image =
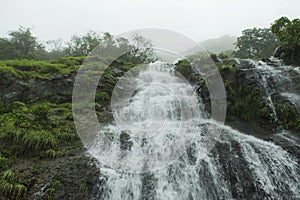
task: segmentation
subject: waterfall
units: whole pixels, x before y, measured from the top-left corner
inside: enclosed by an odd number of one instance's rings
[[[300,67],[290,66],[284,65],[281,60],[271,57],[269,61],[271,63],[266,63],[261,61],[257,61],[247,60],[254,68],[246,69],[241,70],[253,70],[256,74],[256,81],[260,82],[261,86],[264,88],[266,100],[271,108],[276,119],[278,118],[276,114],[275,107],[271,98],[273,94],[277,93],[280,95],[288,98],[290,102],[294,103],[297,108],[300,114],[300,97],[299,88],[295,85],[297,84],[296,79],[299,79],[300,75]]]
[[[117,115],[128,120],[121,126],[115,123],[108,125],[99,132],[99,138],[95,142],[94,146],[88,151],[100,161],[101,178],[103,184],[93,199],[133,200],[138,199],[169,200],[230,199],[300,199],[300,170],[297,158],[290,154],[278,145],[242,133],[229,127],[208,119],[202,102],[197,97],[192,87],[185,82],[179,80],[174,74],[174,66],[158,62],[148,66],[135,79],[139,86],[127,105],[117,110]],[[262,71],[260,80],[266,84],[268,76],[276,74],[279,91],[288,94],[293,92],[282,87],[283,82],[289,82],[286,76],[282,75],[283,70],[290,70],[282,67],[277,69],[264,63],[256,64],[257,69]],[[221,136],[212,151],[205,155],[205,146],[202,139],[209,134],[208,127],[215,127],[221,131]],[[140,158],[139,155],[148,153],[154,155],[150,159]],[[145,169],[144,173],[135,173],[128,169]],[[274,91],[266,85],[268,96]],[[163,160],[170,158],[166,164]],[[122,161],[127,161],[123,165]]]

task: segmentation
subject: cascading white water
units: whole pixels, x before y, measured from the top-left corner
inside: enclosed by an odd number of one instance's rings
[[[261,198],[266,197],[295,199],[300,198],[300,170],[295,158],[280,147],[276,145],[239,132],[227,126],[221,125],[213,121],[206,119],[206,115],[202,104],[193,92],[193,88],[185,82],[178,81],[173,72],[174,66],[161,63],[153,63],[135,79],[139,84],[137,91],[132,97],[128,105],[117,111],[120,116],[129,120],[120,127],[115,124],[109,125],[100,131],[100,135],[109,135],[109,147],[102,141],[103,137],[99,137],[91,151],[100,161],[105,157],[105,162],[100,165],[102,175],[99,179],[105,179],[104,184],[95,199],[104,199],[125,200],[144,199],[171,200],[178,199],[182,200],[215,199],[229,199],[245,197],[252,195],[252,198],[259,197],[249,193],[256,193]],[[173,156],[174,151],[166,148],[174,148],[172,143],[176,141],[184,141],[181,148],[185,146],[175,160],[167,165],[162,165],[155,171],[148,170],[144,173],[130,173],[122,171],[122,165],[118,167],[118,159],[128,156],[130,165],[151,165],[144,160],[134,159],[136,155],[147,152],[154,152],[160,149],[164,150],[155,154],[156,158],[167,156]],[[209,133],[207,127],[214,126],[222,130],[222,135],[215,147],[208,155],[203,158],[203,143],[202,138]],[[120,136],[123,130],[130,130],[130,143],[132,147],[125,156],[120,149]],[[182,112],[189,113],[186,118],[182,119]],[[184,104],[177,103],[184,101]],[[128,155],[132,152],[136,154]],[[108,162],[112,160],[117,162]]]
[[[260,82],[261,86],[264,88],[266,101],[269,105],[272,110],[276,120],[278,120],[277,118],[274,104],[273,104],[271,96],[275,93],[279,93],[280,95],[288,97],[292,102],[295,102],[295,104],[299,104],[297,100],[299,101],[300,95],[295,93],[295,83],[294,78],[300,75],[300,67],[290,66],[284,65],[281,61],[271,56],[270,60],[272,63],[271,65],[266,63],[262,61],[247,60],[252,67],[253,68],[241,69],[245,71],[249,70],[253,71],[256,75],[256,81]],[[300,105],[297,105],[297,106],[300,111]]]

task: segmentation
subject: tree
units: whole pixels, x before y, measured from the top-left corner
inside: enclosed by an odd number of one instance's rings
[[[142,62],[147,63],[155,61],[154,54],[152,47],[153,47],[151,41],[141,35],[135,34],[137,35],[134,35],[132,43],[133,47],[131,53],[139,62]]]
[[[286,17],[282,17],[278,19],[277,19],[271,27],[272,32],[276,35],[283,44],[283,45],[278,48],[274,56],[279,58],[281,59],[287,64],[295,65],[300,66],[300,19],[295,19],[291,21]]]
[[[0,58],[1,60],[8,59],[13,59],[17,57],[16,52],[14,48],[11,44],[9,40],[5,38],[0,38]]]
[[[33,36],[30,28],[21,27],[17,30],[9,33],[10,38],[9,41],[12,46],[14,49],[17,58],[21,58],[34,59],[40,51],[44,51],[44,49],[43,45],[38,42],[36,37]]]
[[[21,58],[32,59],[38,58],[38,56],[44,55],[46,52],[43,45],[37,41],[37,38],[32,35],[31,30],[32,29],[28,28],[20,27],[18,30],[10,32],[8,38],[0,38],[0,59],[17,59]]]
[[[300,46],[300,19],[295,19],[291,21],[286,17],[281,17],[274,22],[271,27],[272,33],[276,35],[280,41],[286,44],[287,48],[288,48],[291,50],[295,49],[295,48]]]
[[[241,36],[237,38],[237,42],[235,44],[237,50],[232,54],[235,56],[241,58],[247,58],[256,59],[267,58],[273,55],[273,54],[275,50],[280,44],[276,36],[272,33],[270,29],[266,28],[254,28],[252,29],[247,29],[242,32],[242,36]]]
[[[95,32],[89,32],[85,35],[81,36],[73,36],[66,49],[67,54],[71,56],[86,56],[91,52],[96,55],[99,55],[106,58],[112,58],[116,56],[120,56],[122,53],[127,52],[126,54],[121,56],[124,59],[136,63],[146,63],[151,62],[155,60],[153,55],[154,55],[151,42],[142,36],[138,35],[134,35],[133,39],[130,42],[128,39],[120,37],[115,38],[109,32],[105,32],[101,35]]]
[[[66,50],[65,43],[61,40],[63,39],[57,39],[55,40],[49,40],[46,42],[47,46],[47,50],[46,59],[50,60],[53,59],[60,57],[63,57],[67,55]]]
[[[87,35],[80,36],[76,35],[72,36],[71,40],[68,44],[68,46],[66,49],[67,54],[73,56],[86,56],[99,44],[101,40],[101,36],[96,32],[91,31],[86,34]]]

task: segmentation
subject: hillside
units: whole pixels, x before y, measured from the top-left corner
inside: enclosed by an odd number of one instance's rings
[[[229,51],[233,51],[235,48],[234,43],[236,42],[237,38],[236,36],[225,35],[218,38],[209,39],[201,42],[200,41],[200,45],[201,45],[210,52],[215,53],[217,53]]]

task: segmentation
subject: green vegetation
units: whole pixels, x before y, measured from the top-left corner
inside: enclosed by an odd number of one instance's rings
[[[88,190],[88,188],[87,183],[82,183],[80,186],[80,190],[82,193],[86,193]]]
[[[274,22],[271,27],[272,33],[276,35],[280,41],[288,45],[285,47],[289,50],[293,50],[298,47],[300,46],[300,19],[295,19],[291,21],[286,17],[281,17]]]
[[[100,72],[102,76],[95,95],[95,107],[99,122],[108,123],[112,117],[109,112],[101,112],[109,110],[109,103],[112,91],[119,78],[127,71],[146,62],[155,61],[149,40],[137,35],[131,43],[123,38],[115,38],[108,33],[99,34],[95,32],[90,32],[85,35],[73,36],[67,46],[63,47],[54,41],[56,47],[48,53],[45,49],[31,33],[31,30],[22,27],[18,30],[11,32],[8,38],[0,38],[0,73],[1,81],[8,85],[12,83],[21,82],[29,91],[33,87],[36,81],[44,81],[48,84],[54,78],[69,75],[74,79],[77,70],[87,57],[90,62],[86,64],[87,73],[85,78],[90,81],[96,81],[92,78]],[[54,95],[50,88],[46,86],[39,90],[43,91],[33,98],[4,101],[4,94],[0,94],[0,169],[1,173],[0,180],[0,196],[12,199],[18,199],[25,198],[33,183],[25,179],[14,167],[19,159],[26,158],[32,162],[44,160],[49,160],[53,161],[69,154],[71,149],[82,145],[75,130],[71,102],[72,88],[53,88],[60,91]],[[210,63],[206,59],[215,61],[220,72],[225,81],[225,87],[228,97],[228,118],[240,118],[246,120],[251,120],[256,118],[270,120],[274,119],[266,104],[261,98],[261,90],[255,86],[251,85],[246,81],[242,82],[234,79],[231,73],[240,73],[229,53],[220,53],[209,56],[203,55],[195,55],[189,59],[204,61],[203,69],[208,68]],[[276,37],[282,42],[289,44],[289,49],[296,48],[300,41],[291,38],[298,37],[299,21],[295,20],[291,22],[284,18],[276,21],[272,28],[273,34],[267,29],[249,29],[244,31],[242,36],[238,38],[236,45],[238,49],[234,54],[240,57],[257,59],[270,56],[279,44]],[[274,104],[280,114],[279,123],[286,129],[292,128],[300,130],[300,119],[293,111],[292,105],[285,103]],[[204,80],[195,75],[188,60],[181,60],[176,65],[176,70],[191,82],[198,83],[201,88],[205,87]],[[50,183],[45,189],[45,193],[49,199],[54,199],[56,194],[63,186],[63,179],[53,178]],[[124,50],[128,50],[127,54],[112,62],[109,67],[106,63],[112,60],[112,56],[117,55]],[[89,183],[85,181],[78,188],[81,193],[88,193]],[[104,56],[88,55],[97,46],[96,53],[102,52]],[[25,176],[30,176],[40,169],[32,168]],[[87,105],[75,105],[75,109],[84,107]],[[62,96],[70,97],[62,100]],[[300,89],[299,82],[297,88]]]
[[[62,104],[58,105],[47,102],[37,103],[30,106],[20,102],[15,102],[7,112],[4,112],[0,117],[0,140],[4,141],[3,150],[10,151],[10,156],[19,156],[29,152],[36,156],[43,156],[45,152],[50,157],[56,157],[62,146],[71,142],[79,138],[74,131],[74,127],[68,116],[71,115],[71,111],[70,106],[66,104]],[[54,109],[64,109],[64,115],[60,115],[60,113],[53,112]]]
[[[286,64],[300,66],[300,19],[295,19],[291,21],[286,17],[281,17],[281,18],[277,20],[273,23],[271,28],[272,32],[276,35],[283,44],[276,51],[274,56],[279,58],[283,60]]]
[[[32,35],[30,28],[21,27],[17,30],[13,31],[12,30],[6,38],[0,38],[0,60],[24,59],[35,60],[51,60],[68,56],[78,57],[87,56],[91,53],[94,55],[100,55],[104,58],[115,57],[122,57],[135,63],[146,63],[155,60],[152,48],[152,45],[150,41],[140,35],[135,35],[131,42],[124,38],[114,38],[111,34],[107,32],[100,34],[96,32],[92,31],[89,32],[84,35],[73,35],[70,41],[65,46],[61,40],[55,40],[49,41],[44,44],[40,43],[37,38]],[[55,70],[53,71],[59,70],[59,66],[49,65],[48,63],[48,71]],[[47,51],[45,47],[46,45],[53,48]],[[75,66],[73,63],[68,66]],[[38,66],[38,63],[33,64]],[[123,55],[124,52],[128,52],[127,53]]]
[[[71,97],[72,93],[72,83],[69,87],[63,88],[50,84],[52,88],[45,88],[38,92],[38,96],[28,98],[22,102],[22,97],[15,101],[4,101],[3,97],[4,93],[0,95],[0,171],[11,170],[18,172],[15,167],[18,160],[26,159],[33,163],[40,162],[44,160],[53,160],[73,154],[75,149],[81,148],[82,145],[76,132],[74,127],[71,98],[60,99],[64,95]],[[25,90],[39,90],[39,88],[34,88],[30,83],[38,80],[48,84],[52,81],[58,84],[60,80],[54,79],[50,77],[60,77],[63,75],[73,78],[77,69],[86,58],[85,56],[75,57],[67,56],[69,57],[62,57],[47,61],[38,61],[25,59],[13,60],[0,60],[0,75],[4,84],[9,83],[21,82],[28,88]],[[123,57],[116,60],[109,66],[100,63],[104,60],[110,58],[102,58],[95,56],[89,58],[89,73],[97,73],[101,67],[103,72],[99,87],[95,95],[96,99],[95,107],[96,107],[99,122],[106,123],[111,120],[111,115],[101,112],[103,108],[108,109],[111,92],[118,79],[117,77],[122,75],[131,68],[138,65],[127,61],[128,58]],[[30,176],[35,173],[42,173],[40,168],[33,168],[26,175],[23,182],[19,177],[13,180],[6,175],[0,181],[0,196],[16,199],[21,198],[26,199],[27,190],[31,190],[35,180],[30,181]],[[54,199],[59,187],[58,182],[53,181],[51,185],[45,189],[45,193],[49,199]],[[77,188],[86,195],[88,184],[86,183]],[[56,90],[60,92],[53,95]],[[12,92],[16,89],[12,87]]]
[[[54,198],[55,192],[56,192],[63,187],[62,183],[58,180],[54,180],[51,184],[50,187],[49,187],[46,189],[46,193],[48,197],[49,200],[55,199]]]
[[[222,53],[222,52],[230,55],[233,51],[235,48],[235,44],[237,40],[237,37],[233,36],[225,35],[221,37],[213,39],[206,40],[200,43],[202,46],[210,52],[213,53]]]
[[[228,113],[235,116],[240,116],[242,119],[247,120],[258,118],[263,118],[268,119],[270,114],[270,112],[266,104],[262,101],[261,97],[262,95],[259,90],[250,90],[252,89],[245,87],[247,86],[240,85],[237,91],[232,88],[232,84],[230,82],[226,82],[225,86],[227,94],[233,100],[229,102],[228,109]]]
[[[232,74],[236,74],[239,73],[240,69],[236,67],[236,63],[232,60],[224,60],[227,61],[222,63],[218,62],[215,64],[217,65],[222,77],[223,77],[226,94],[228,98],[227,105],[227,118],[230,119],[237,117],[245,120],[249,120],[257,118],[267,119],[270,120],[269,111],[268,107],[261,98],[263,95],[259,89],[259,88],[251,86],[248,82],[245,81],[236,83],[237,80],[231,78]]]
[[[236,49],[233,53],[234,56],[240,58],[260,59],[264,58],[268,58],[274,55],[274,56],[282,59],[288,64],[300,65],[300,58],[299,60],[300,52],[300,19],[289,20],[287,17],[281,17],[272,24],[270,28],[257,28],[247,29],[242,32],[242,36],[238,37],[235,45],[235,49]]]
[[[264,58],[268,58],[273,55],[273,54],[275,50],[280,44],[276,36],[272,33],[270,29],[266,28],[260,29],[262,28],[254,28],[252,29],[248,29],[243,31],[241,36],[237,38],[237,42],[235,43],[236,47],[236,51],[232,54],[237,57],[240,58],[259,59]]]
[[[20,179],[16,176],[15,172],[11,170],[6,170],[0,179],[0,195],[1,193],[4,197],[8,197],[10,199],[20,199],[25,196],[27,191],[27,187],[21,183],[20,184]]]
[[[52,75],[56,75],[67,74],[80,68],[80,63],[78,58],[70,57],[65,57],[67,58],[62,58],[57,60],[49,61],[38,61],[22,59],[23,60],[0,60],[0,73],[1,77],[6,77],[12,79],[19,79],[17,80],[23,79],[28,80],[34,78],[47,78]],[[84,59],[80,57],[81,60]],[[72,65],[69,64],[72,63]]]
[[[183,76],[189,80],[190,80],[190,77],[192,74],[190,63],[188,60],[181,60],[177,63],[176,64],[176,70],[182,74]]]
[[[274,106],[275,107],[279,123],[283,128],[288,129],[300,130],[300,117],[294,104],[287,99],[283,97],[278,94],[274,94],[272,97],[272,99]]]
[[[32,59],[40,57],[45,51],[43,45],[37,41],[37,38],[32,35],[30,28],[27,28],[21,27],[17,30],[13,31],[9,33],[9,37],[7,38],[0,38],[0,59]]]

